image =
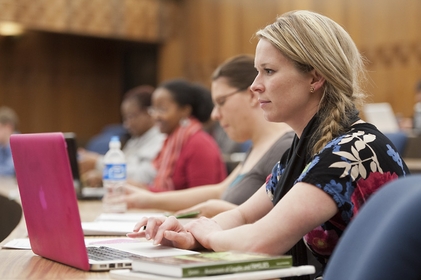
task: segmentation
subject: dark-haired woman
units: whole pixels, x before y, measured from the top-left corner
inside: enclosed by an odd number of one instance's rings
[[[163,82],[154,92],[152,98],[152,106],[149,110],[161,132],[166,134],[167,138],[161,151],[153,162],[157,172],[153,185],[148,186],[149,190],[156,192],[184,189],[202,185],[219,183],[227,176],[226,169],[220,150],[214,139],[202,129],[202,124],[208,121],[213,108],[210,92],[202,86],[180,79]]]

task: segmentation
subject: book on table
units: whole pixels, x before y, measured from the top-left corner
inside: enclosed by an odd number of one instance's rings
[[[176,277],[192,277],[216,275],[273,269],[288,268],[292,266],[292,256],[288,255],[280,255],[274,256],[265,254],[236,252],[203,252],[203,253],[192,255],[183,255],[164,257],[156,257],[152,258],[142,257],[137,257],[133,258],[132,267],[133,271]]]
[[[183,279],[188,280],[250,280],[262,279],[277,279],[285,277],[294,277],[314,274],[316,270],[313,265],[305,265],[301,266],[294,266],[287,268],[276,269],[272,269],[256,271],[252,271],[240,273],[224,274],[204,276],[192,277],[183,277],[181,278],[138,272],[126,269],[111,270],[109,274],[112,279],[125,280],[179,280]]]

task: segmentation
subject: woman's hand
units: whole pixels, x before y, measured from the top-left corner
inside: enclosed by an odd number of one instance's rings
[[[96,168],[96,163],[100,155],[97,153],[88,151],[82,148],[78,148],[78,161],[79,167],[81,174],[85,173]]]
[[[95,169],[94,169],[81,174],[81,179],[82,183],[86,186],[93,187],[102,187],[102,173],[99,171]]]
[[[123,202],[127,204],[127,208],[130,209],[136,208],[139,209],[143,209],[156,208],[151,206],[151,202],[154,194],[149,191],[145,190],[129,184],[126,184],[121,187],[123,192],[115,195],[111,194],[105,194],[103,200],[105,200],[111,204],[117,204]]]
[[[192,234],[196,241],[200,243],[205,249],[213,250],[211,243],[211,239],[213,235],[219,232],[222,232],[223,230],[217,222],[208,218],[202,217],[189,223],[185,225],[185,229]]]
[[[133,238],[141,238],[143,237],[149,240],[153,240],[155,245],[159,244],[169,246],[185,249],[193,249],[198,247],[199,245],[191,233],[188,232],[183,226],[173,215],[167,218],[163,217],[158,217],[142,218],[135,226],[132,233],[128,233],[127,236]]]

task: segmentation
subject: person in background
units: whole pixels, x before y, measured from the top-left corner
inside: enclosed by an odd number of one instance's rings
[[[233,141],[226,133],[217,120],[211,119],[204,128],[215,140],[220,148],[223,155],[224,160],[226,164],[228,174],[230,174],[241,161],[243,160],[246,153],[249,150],[251,143],[250,141],[240,142]]]
[[[271,171],[273,166],[278,161],[278,155],[290,147],[294,135],[291,128],[283,123],[272,123],[265,120],[256,95],[249,89],[257,73],[254,64],[254,57],[250,55],[238,55],[222,63],[214,72],[212,78],[212,98],[215,105],[211,115],[214,121],[218,121],[231,139],[238,142],[251,141],[252,145],[245,158],[231,173],[225,180],[217,184],[203,186],[184,190],[160,193],[152,193],[132,187],[126,186],[126,195],[124,199],[129,208],[158,209],[169,211],[180,211],[179,213],[194,211],[200,211],[200,215],[210,217],[222,212],[233,208],[247,200],[261,185]],[[184,211],[183,208],[193,207]]]
[[[219,121],[212,118],[204,128],[215,140],[220,148],[225,158],[229,159],[229,155],[236,153],[243,153],[249,149],[250,145],[249,141],[241,142],[237,142],[233,140],[229,137],[225,131],[221,126]]]
[[[14,166],[10,146],[10,137],[12,134],[17,132],[18,122],[19,124],[19,118],[14,110],[6,106],[1,106],[0,109],[0,176],[14,176],[15,174]]]
[[[104,127],[101,132],[89,139],[85,146],[85,150],[93,152],[104,155],[108,152],[109,148],[109,143],[112,136],[118,136],[121,142],[122,146],[125,144],[130,137],[129,133],[122,123],[117,123],[113,124],[109,124]]]
[[[128,237],[145,237],[155,243],[189,249],[204,248],[215,251],[244,251],[283,255],[302,239],[324,265],[331,255],[342,233],[370,196],[388,182],[409,174],[408,168],[389,139],[372,125],[361,120],[357,108],[361,106],[363,95],[360,85],[365,73],[363,60],[349,34],[338,24],[325,16],[309,11],[293,11],[281,15],[276,21],[257,32],[258,40],[255,57],[255,65],[258,73],[250,89],[258,95],[258,100],[267,120],[273,122],[284,122],[290,125],[296,134],[291,147],[274,167],[265,184],[247,201],[234,209],[222,213],[211,219],[201,217],[183,226],[174,216],[142,218]]]
[[[157,173],[152,184],[137,184],[137,186],[155,192],[159,192],[185,189],[200,186],[206,184],[213,184],[221,182],[227,175],[225,165],[219,148],[214,139],[202,129],[202,124],[209,120],[213,106],[209,90],[198,84],[194,84],[183,79],[174,79],[162,83],[155,90],[152,97],[152,105],[148,110],[161,132],[167,135],[164,145],[153,163]]]
[[[129,90],[125,95],[121,105],[121,111],[123,120],[123,124],[129,133],[130,137],[125,144],[122,149],[125,155],[127,167],[127,181],[134,184],[148,184],[152,183],[156,175],[156,171],[152,163],[162,147],[165,137],[154,124],[154,119],[148,114],[148,109],[151,105],[151,100],[154,89],[153,87],[142,85]],[[79,164],[82,176],[82,180],[91,186],[101,185],[102,181],[103,159],[103,155],[82,149],[79,149]]]

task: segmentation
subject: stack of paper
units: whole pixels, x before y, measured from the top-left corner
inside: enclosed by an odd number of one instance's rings
[[[144,217],[162,217],[166,215],[163,212],[159,213],[153,212],[151,213],[143,212],[141,213],[104,213],[98,216],[94,222],[82,222],[82,227],[84,234],[90,236],[94,235],[99,236],[103,235],[120,236],[124,236],[128,233],[133,231],[134,225]]]

